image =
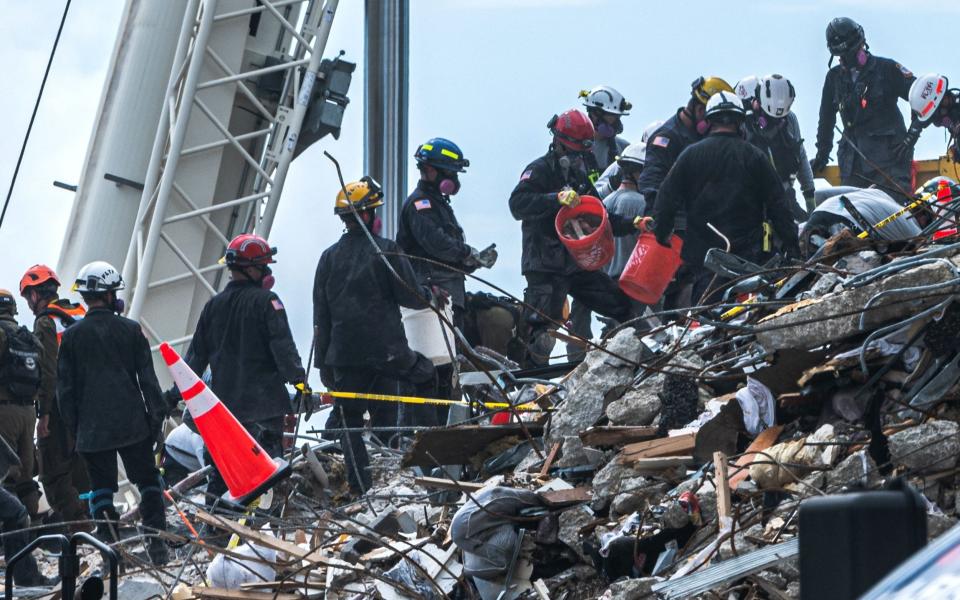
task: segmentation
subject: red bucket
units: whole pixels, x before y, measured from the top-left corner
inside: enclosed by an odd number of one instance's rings
[[[600,269],[612,260],[615,249],[613,236],[606,209],[600,199],[590,196],[582,196],[577,207],[562,207],[555,218],[555,228],[558,237],[570,253],[578,265],[584,270],[595,271]],[[587,215],[599,216],[601,220],[599,227],[593,232],[579,239],[567,237],[563,234],[563,227],[570,219]]]
[[[654,233],[643,233],[639,237],[636,245],[619,279],[619,286],[630,297],[644,304],[653,305],[660,299],[682,262],[680,256],[683,240],[674,234],[671,238],[671,247],[667,248],[657,243]]]

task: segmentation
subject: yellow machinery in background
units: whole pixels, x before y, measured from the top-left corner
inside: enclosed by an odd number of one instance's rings
[[[917,170],[916,179],[918,187],[927,181],[938,176],[943,176],[948,177],[956,181],[960,180],[960,163],[954,162],[947,156],[942,156],[938,159],[917,160],[913,162]],[[836,186],[840,185],[840,180],[839,167],[836,165],[829,165],[816,177],[825,179],[832,185]]]

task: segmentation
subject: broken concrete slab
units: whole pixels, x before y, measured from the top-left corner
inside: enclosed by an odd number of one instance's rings
[[[932,420],[917,426],[904,429],[888,437],[889,448],[893,462],[916,472],[945,470],[954,467],[960,454],[960,427],[956,422],[945,420]]]
[[[882,292],[929,285],[954,280],[954,271],[941,262],[912,268],[860,287],[789,305],[759,322],[757,340],[768,352],[785,348],[810,349],[823,345],[826,341],[834,342],[862,333],[859,326],[861,310],[872,297]],[[934,296],[927,290],[891,294],[874,303],[866,315],[865,324],[868,329],[875,329],[883,323],[903,318],[943,301],[947,293],[960,291],[960,283],[946,288]]]
[[[611,423],[618,425],[647,426],[652,423],[661,410],[661,401],[659,395],[663,379],[663,375],[656,375],[645,380],[636,387],[626,392],[621,398],[610,403],[606,409],[606,415]]]

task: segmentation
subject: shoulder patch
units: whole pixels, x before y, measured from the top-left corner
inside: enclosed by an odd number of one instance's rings
[[[667,137],[661,135],[654,138],[651,143],[652,145],[660,147],[667,148],[671,140]]]
[[[895,63],[896,66],[905,77],[913,77],[913,73],[908,69],[899,63]]]
[[[430,200],[426,198],[422,199],[414,202],[414,205],[417,211],[428,209],[432,207]]]
[[[275,311],[279,311],[284,310],[284,306],[281,301],[277,298],[271,299],[271,303]]]
[[[520,178],[520,182],[525,181],[531,178],[533,173],[533,169],[526,169],[528,170],[524,171]]]

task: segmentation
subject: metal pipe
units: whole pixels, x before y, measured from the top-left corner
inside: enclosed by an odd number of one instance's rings
[[[384,237],[395,238],[399,220],[399,211],[402,201],[407,195],[406,185],[408,134],[408,116],[409,0],[365,0],[365,43],[364,172],[382,183],[386,200],[383,211]]]
[[[294,108],[288,120],[289,127],[286,139],[282,145],[277,160],[277,165],[270,188],[270,193],[262,216],[256,227],[256,233],[268,239],[276,213],[286,175],[292,161],[297,139],[311,98],[325,47],[329,38],[334,17],[340,0],[328,0],[323,7],[319,26],[316,33],[307,68],[299,88],[295,88]]]

